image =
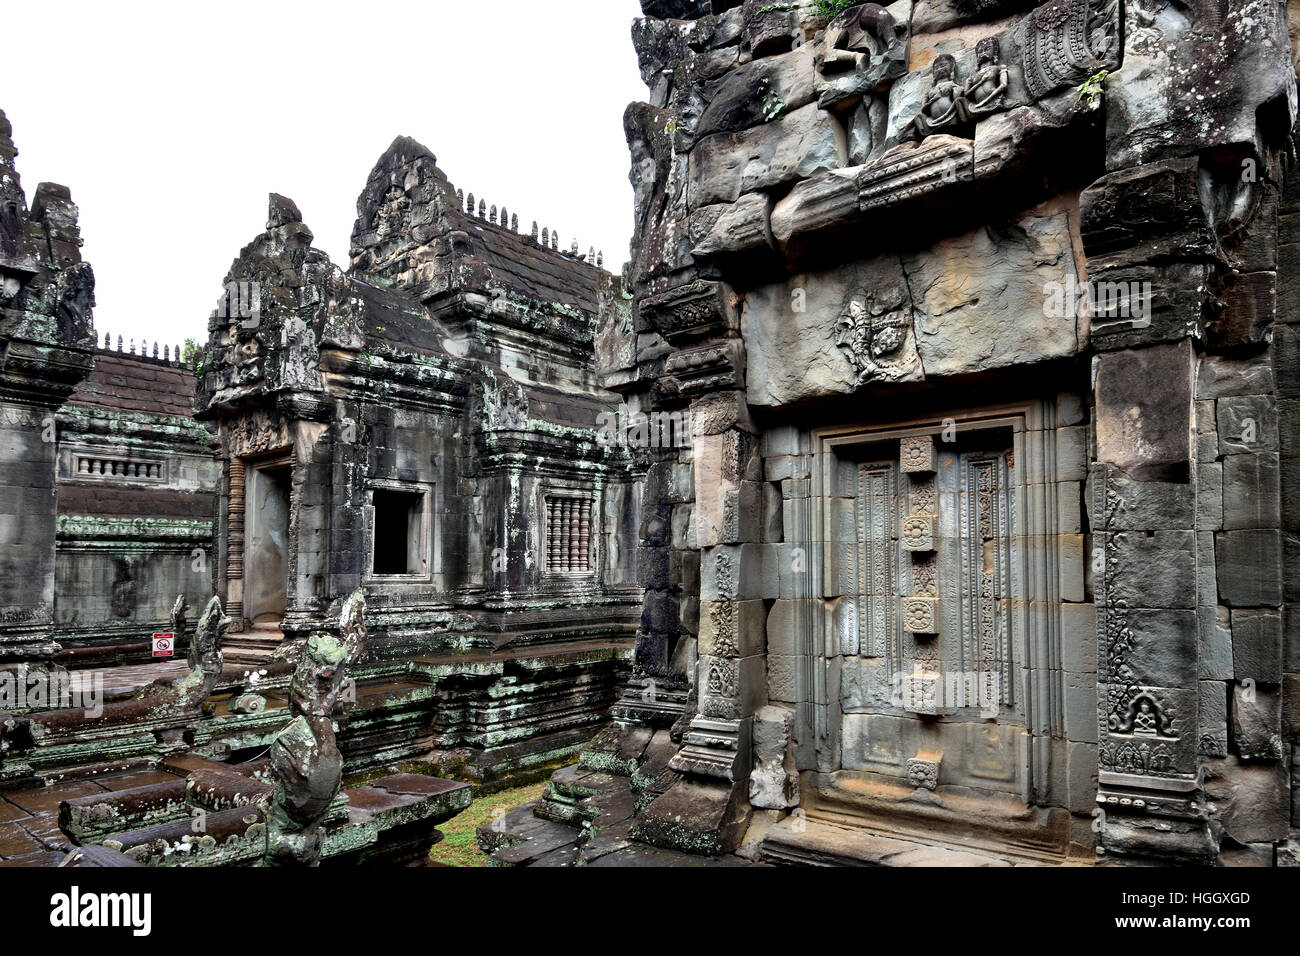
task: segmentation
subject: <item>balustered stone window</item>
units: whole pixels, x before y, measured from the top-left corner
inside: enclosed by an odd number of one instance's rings
[[[545,531],[546,570],[552,574],[586,574],[593,570],[591,558],[593,500],[590,496],[554,494],[546,496]]]
[[[107,455],[95,453],[77,453],[74,458],[72,477],[115,479],[158,482],[166,481],[167,476],[166,461],[159,459],[152,459]]]

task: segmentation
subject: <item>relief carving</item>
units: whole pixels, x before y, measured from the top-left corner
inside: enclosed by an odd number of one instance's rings
[[[886,9],[874,2],[851,8],[838,16],[828,25],[823,46],[815,58],[820,108],[828,109],[881,88],[906,72],[909,29],[907,23],[897,23]]]
[[[851,296],[834,329],[836,345],[843,350],[854,370],[857,382],[882,381],[897,381],[911,374],[918,363],[911,340],[912,335],[910,309],[903,300],[902,290],[892,290],[880,295],[873,291],[862,291]]]

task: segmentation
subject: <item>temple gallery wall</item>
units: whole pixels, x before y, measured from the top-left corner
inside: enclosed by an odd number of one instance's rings
[[[0,675],[107,677],[99,714],[59,701],[5,701],[0,783],[15,860],[170,865],[195,801],[227,815],[185,864],[400,863],[418,859],[474,794],[545,780],[544,796],[478,831],[479,846],[495,865],[1298,865],[1300,797],[1292,766],[1300,740],[1299,336],[1296,14],[1279,2],[904,0],[894,3],[645,0],[631,36],[647,95],[624,114],[634,193],[632,257],[623,272],[453,185],[429,148],[400,136],[377,161],[360,194],[347,263],[332,263],[289,198],[271,195],[266,223],[230,264],[201,350],[186,360],[96,331],[75,206],[62,185],[20,189],[11,129],[0,116],[0,426],[6,511],[0,524]],[[151,664],[153,632],[176,633],[180,660]]]

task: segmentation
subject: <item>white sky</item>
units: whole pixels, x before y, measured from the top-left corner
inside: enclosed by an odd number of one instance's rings
[[[429,147],[455,185],[517,214],[525,233],[533,220],[559,231],[562,247],[601,248],[612,272],[626,259],[633,215],[622,115],[627,103],[646,98],[629,35],[638,0],[418,0],[351,3],[224,0],[216,3],[43,2],[6,3],[4,52],[0,59],[0,105],[14,126],[18,171],[29,200],[41,180],[67,184],[80,211],[84,255],[97,275],[95,321],[101,343],[105,332],[175,345],[188,336],[206,340],[206,323],[232,259],[265,226],[267,193],[280,192],[296,201],[320,248],[345,269],[357,197],[374,162],[397,134],[409,135]]]

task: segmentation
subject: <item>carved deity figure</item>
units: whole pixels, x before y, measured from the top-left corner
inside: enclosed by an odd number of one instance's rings
[[[1152,711],[1150,702],[1143,700],[1139,706],[1138,713],[1134,716],[1133,732],[1138,735],[1151,736],[1157,735],[1158,731],[1155,715]]]
[[[1135,696],[1128,705],[1123,714],[1112,716],[1109,723],[1112,732],[1140,736],[1170,738],[1176,738],[1177,734],[1173,731],[1173,720],[1149,693],[1142,693]]]
[[[931,66],[932,85],[924,97],[920,114],[913,120],[916,137],[920,141],[946,127],[963,124],[969,120],[962,88],[956,81],[956,62],[954,57],[948,54],[941,54],[935,58]]]
[[[854,368],[858,381],[863,382],[879,378],[892,379],[900,375],[903,370],[890,364],[889,359],[901,350],[906,340],[908,317],[906,311],[879,303],[869,294],[852,298],[835,326],[836,345],[843,350]]]
[[[290,687],[291,724],[271,741],[270,772],[276,786],[268,816],[267,862],[272,865],[318,866],[321,857],[323,821],[342,784],[343,758],[336,741],[333,715],[340,702],[350,667],[365,650],[364,595],[359,588],[346,601],[340,617],[340,638],[321,633],[311,635],[305,644]]]
[[[901,75],[906,71],[907,23],[897,24],[886,8],[874,3],[866,3],[850,9],[835,18],[827,28],[823,45],[815,59],[816,67],[822,79],[837,86],[830,102],[838,102],[842,96],[858,95],[876,88],[883,82]],[[832,79],[841,74],[856,74],[853,80],[848,82]]]
[[[1009,83],[1008,67],[1001,65],[997,38],[987,37],[980,40],[976,46],[977,68],[964,84],[963,97],[968,115],[975,118],[995,112],[1000,108]]]

